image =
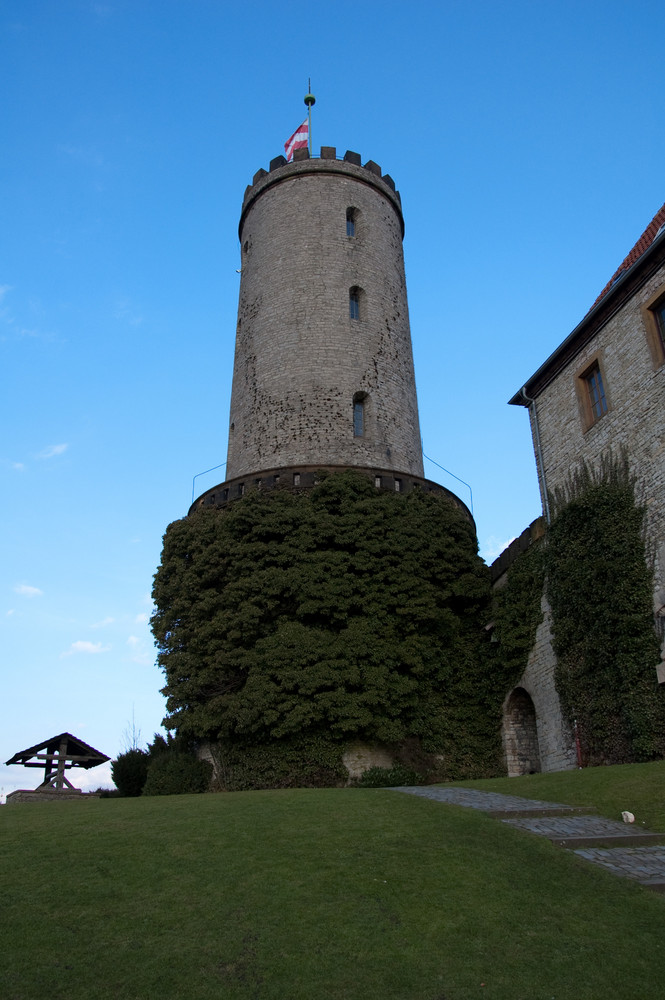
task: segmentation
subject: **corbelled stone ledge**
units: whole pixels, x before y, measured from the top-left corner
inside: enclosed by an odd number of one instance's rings
[[[190,506],[188,514],[205,507],[220,507],[242,497],[252,489],[262,491],[278,489],[305,490],[313,487],[321,481],[321,473],[333,473],[347,471],[356,471],[374,480],[374,485],[378,489],[405,494],[417,489],[423,492],[443,494],[465,516],[475,529],[473,516],[465,504],[452,492],[436,482],[393,470],[377,469],[365,467],[322,465],[300,465],[271,469],[231,479],[214,486],[199,496]]]

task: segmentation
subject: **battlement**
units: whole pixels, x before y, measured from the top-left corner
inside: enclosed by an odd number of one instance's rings
[[[254,175],[251,183],[245,190],[239,228],[240,233],[248,210],[256,198],[265,190],[275,184],[292,177],[310,173],[343,174],[370,185],[383,193],[391,203],[399,216],[402,233],[404,236],[404,225],[401,207],[401,197],[390,174],[383,174],[381,168],[374,160],[368,160],[363,165],[361,154],[347,150],[342,158],[337,157],[336,147],[322,146],[319,157],[311,156],[307,149],[295,150],[292,161],[288,163],[284,156],[280,155],[272,159],[267,170],[260,168]]]

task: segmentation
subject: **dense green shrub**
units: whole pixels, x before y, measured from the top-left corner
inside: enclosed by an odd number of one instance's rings
[[[212,772],[212,766],[208,761],[200,760],[190,754],[173,751],[159,754],[153,758],[148,768],[147,778],[143,790],[143,795],[162,795],[200,793],[209,790]]]
[[[363,773],[356,783],[358,787],[367,788],[386,787],[409,786],[417,785],[422,783],[422,775],[397,763],[390,768],[375,766],[370,768]]]
[[[344,744],[325,735],[313,733],[284,740],[275,740],[258,743],[229,741],[217,744],[214,749],[219,786],[225,790],[243,790],[265,788],[319,787],[343,786],[347,779],[347,772],[342,762]]]
[[[150,757],[147,752],[136,747],[118,755],[111,765],[111,772],[112,778],[118,790],[122,796],[133,797],[141,795],[146,779]]]
[[[166,679],[167,715],[164,726],[186,736],[220,742],[223,747],[289,747],[293,740],[322,734],[340,746],[351,739],[392,744],[415,737],[426,753],[441,756],[450,777],[494,772],[500,757],[498,683],[484,684],[488,670],[484,631],[489,597],[488,570],[478,557],[473,526],[444,495],[415,492],[403,495],[377,490],[368,478],[355,473],[329,475],[310,491],[253,492],[221,509],[204,509],[168,527],[153,593],[156,609],[152,625]],[[281,773],[290,771],[275,759],[272,766]]]

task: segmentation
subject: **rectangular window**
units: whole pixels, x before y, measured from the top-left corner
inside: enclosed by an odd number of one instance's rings
[[[646,335],[647,344],[654,368],[659,368],[665,364],[665,286],[661,285],[651,297],[640,307]]]
[[[360,318],[359,299],[359,295],[356,291],[351,291],[349,297],[349,315],[352,320],[357,320]]]
[[[396,478],[394,481],[394,490],[397,492],[401,492],[402,488],[402,483],[401,479]]]
[[[353,411],[353,417],[354,437],[362,437],[364,433],[364,404],[362,400],[354,402]]]
[[[352,208],[348,208],[346,214],[346,233],[347,237],[355,237],[355,210]]]
[[[382,477],[380,476],[375,476],[375,486],[376,488],[380,488],[382,484]]]
[[[607,405],[601,372],[597,362],[587,373],[584,377],[586,383],[592,418],[592,422],[596,421],[607,412]]]
[[[665,350],[665,300],[658,304],[658,305],[653,311],[658,329],[662,348]]]
[[[293,476],[293,485],[296,487],[300,486],[301,477],[300,473],[294,473]]]

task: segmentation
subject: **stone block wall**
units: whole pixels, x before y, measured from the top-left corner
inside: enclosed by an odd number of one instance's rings
[[[665,607],[665,364],[654,354],[642,308],[665,290],[665,269],[663,265],[610,318],[538,395],[536,403],[546,484],[550,493],[564,485],[569,474],[582,459],[596,467],[603,453],[625,449],[630,461],[631,471],[637,476],[637,498],[646,505],[646,529],[649,557],[654,562],[654,613]],[[584,374],[594,362],[599,365],[607,401],[607,412],[589,426],[588,414],[584,406]]]
[[[543,620],[537,629],[535,641],[525,670],[516,687],[527,693],[534,707],[539,763],[538,771],[549,772],[571,769],[576,766],[576,755],[573,735],[563,718],[555,683],[556,658],[552,646],[550,610],[544,595],[542,601]],[[526,773],[531,769],[519,755],[528,751],[533,760],[533,750],[529,750],[531,733],[523,718],[517,720],[511,710],[511,691],[504,704],[504,716],[503,739],[509,776]],[[515,730],[518,723],[523,726],[523,736]]]
[[[363,167],[357,161],[325,158],[275,164],[269,173],[260,171],[246,193],[240,227],[242,269],[230,419],[227,477],[232,478],[283,466],[328,464],[373,467],[423,476],[423,470],[402,247],[403,223],[400,202],[391,180],[371,161]],[[354,434],[354,402],[363,402],[363,434]],[[350,316],[350,291],[358,295],[359,317]],[[353,235],[347,235],[347,214],[353,215]]]
[[[574,768],[576,764],[574,737],[563,717],[555,682],[556,657],[552,646],[551,615],[544,593],[540,601],[543,619],[536,632],[534,644],[530,652],[525,670],[515,687],[506,696],[503,707],[502,739],[508,776],[515,776],[536,771],[550,772]],[[492,585],[496,590],[506,584],[508,571],[513,562],[533,544],[542,539],[545,531],[545,518],[537,518],[490,566]]]

